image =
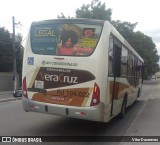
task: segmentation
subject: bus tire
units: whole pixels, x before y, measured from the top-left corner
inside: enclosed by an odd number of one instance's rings
[[[127,99],[127,95],[125,95],[125,96],[122,103],[121,110],[120,114],[119,115],[120,118],[123,118],[126,112]]]

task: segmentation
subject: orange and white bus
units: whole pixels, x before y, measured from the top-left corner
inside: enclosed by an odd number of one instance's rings
[[[56,19],[54,20],[49,20],[34,22],[31,25],[24,52],[22,81],[23,98],[22,96],[24,110],[28,112],[29,111],[44,113],[88,120],[104,122],[107,122],[117,115],[119,114],[123,116],[127,107],[134,103],[140,95],[142,88],[142,73],[143,59],[138,54],[108,21],[85,19]]]

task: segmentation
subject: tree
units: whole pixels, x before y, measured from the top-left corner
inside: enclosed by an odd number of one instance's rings
[[[121,34],[129,43],[140,55],[144,60],[145,64],[145,72],[144,77],[146,78],[154,74],[158,71],[159,71],[159,65],[157,64],[159,60],[159,56],[155,45],[152,40],[152,38],[146,35],[139,31],[138,32],[134,32],[135,26],[136,28],[137,23],[132,23],[134,24],[127,22],[122,22],[118,20],[119,21],[112,21],[112,23],[114,26]]]
[[[0,28],[0,72],[12,72],[13,70],[13,41],[11,37],[10,39],[10,34],[8,30],[7,30],[3,27],[4,28]],[[22,69],[22,60],[23,50],[23,46],[21,45],[21,41],[19,42],[15,42],[16,54],[17,68],[17,72],[20,73],[21,73]],[[22,35],[20,34],[17,35],[22,38]]]
[[[20,76],[22,72],[22,65],[23,57],[23,53],[24,47],[21,45],[22,39],[23,38],[21,34],[19,32],[19,35],[18,33],[16,37],[19,37],[20,41],[16,42],[15,42],[16,56],[17,67],[17,71],[19,74]]]
[[[144,60],[145,64],[145,78],[154,74],[158,71],[159,71],[159,64],[158,66],[159,57],[156,47],[157,46],[153,43],[152,38],[146,35],[139,31],[133,34],[132,41],[130,43],[141,56]]]
[[[59,14],[57,17],[60,18],[66,18],[63,13],[62,11],[60,16]]]
[[[83,4],[80,9],[79,7],[76,11],[76,16],[74,17],[79,18],[87,18],[98,19],[111,21],[112,10],[109,8],[110,9],[106,9],[106,6],[104,2],[103,4],[98,0],[94,0],[90,3],[92,4],[85,4],[87,5]],[[69,16],[67,17],[65,16],[63,12],[61,12],[61,14],[56,17],[61,18],[74,18]]]
[[[74,18],[69,16],[67,17],[65,16],[63,12],[61,12],[61,15],[56,16],[59,18]]]
[[[130,43],[130,41],[129,38],[132,37],[133,33],[134,35],[134,30],[136,26],[138,23],[137,22],[132,24],[133,23],[127,22],[122,22],[119,20],[115,21],[111,21],[111,22],[113,25],[119,32],[123,37],[128,39]]]
[[[122,22],[120,20],[114,21],[111,20],[112,11],[109,7],[109,9],[106,9],[106,6],[104,2],[103,4],[98,0],[93,0],[91,3],[86,5],[84,4],[79,8],[76,11],[76,18],[86,18],[97,19],[106,20],[110,21],[113,25],[120,33],[129,43],[140,55],[143,58],[146,65],[145,70],[145,76],[146,78],[154,73],[159,70],[159,65],[157,64],[159,60],[159,56],[155,45],[152,40],[152,38],[146,35],[141,32],[134,32],[134,30],[136,26],[138,23]],[[62,12],[61,14],[61,18],[66,18]]]
[[[92,4],[86,4],[88,5],[83,4],[82,7],[77,9],[76,12],[76,18],[87,18],[98,19],[111,21],[112,10],[109,8],[110,9],[106,9],[106,6],[104,2],[103,4],[98,0],[94,0],[90,3]]]
[[[11,40],[10,35],[8,31],[4,29],[6,28],[3,27],[1,28],[0,29],[0,72],[11,72],[13,67],[13,55],[12,38]]]

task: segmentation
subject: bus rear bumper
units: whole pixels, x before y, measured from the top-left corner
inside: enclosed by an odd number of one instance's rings
[[[23,105],[24,110],[27,112],[36,112],[49,114],[56,115],[64,116],[69,117],[81,119],[96,121],[104,121],[104,105],[105,104],[101,103],[99,105],[92,107],[86,107],[68,106],[55,104],[51,104],[42,102],[39,102],[27,99],[23,97],[22,99]]]

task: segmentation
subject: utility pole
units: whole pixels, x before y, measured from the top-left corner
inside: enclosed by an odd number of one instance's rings
[[[16,25],[14,16],[12,17],[13,31],[13,37],[12,35],[13,39],[12,37],[13,41],[13,73],[14,77],[13,75],[14,86],[14,90],[18,89],[17,88],[17,83],[18,85],[17,80],[17,74],[16,61],[16,55],[15,42],[15,23]]]

